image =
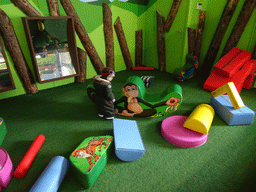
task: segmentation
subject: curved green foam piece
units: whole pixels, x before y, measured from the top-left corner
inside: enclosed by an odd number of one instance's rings
[[[157,110],[157,113],[150,117],[154,117],[163,116],[169,114],[169,112],[173,112],[176,111],[182,102],[183,97],[182,96],[182,90],[181,86],[177,84],[173,84],[166,88],[163,92],[159,93],[155,93],[153,94],[148,92],[143,81],[140,77],[136,76],[133,76],[129,77],[124,85],[128,83],[132,83],[138,86],[139,93],[139,97],[145,101],[153,105],[163,102],[164,102],[171,98],[176,98],[180,100],[177,104],[176,106],[171,106],[165,105],[154,108]],[[123,91],[121,92],[119,96],[115,99],[117,100],[123,96],[125,96]],[[140,104],[143,109],[148,109],[149,107],[141,103]],[[124,105],[120,104],[118,105],[122,106]]]
[[[143,81],[140,77],[136,76],[133,76],[129,77],[124,85],[128,83],[132,83],[138,86],[139,94],[138,98],[139,97],[148,103],[152,105],[155,105],[159,103],[164,102],[172,98],[179,102],[172,106],[170,105],[164,105],[154,108],[156,111],[156,113],[149,117],[158,117],[166,115],[172,112],[176,111],[181,104],[183,99],[182,94],[182,89],[180,85],[176,84],[172,84],[163,91],[163,92],[159,93],[155,93],[153,94],[148,92]],[[87,93],[89,98],[95,103],[94,95],[96,93],[92,84],[87,85]],[[116,97],[116,101],[118,101],[121,97],[125,96],[123,91]],[[139,103],[143,110],[145,109],[149,109],[151,108],[142,103]],[[124,103],[120,103],[116,105],[124,108]]]

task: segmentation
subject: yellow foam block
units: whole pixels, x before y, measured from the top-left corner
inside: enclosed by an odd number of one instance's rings
[[[232,104],[234,108],[234,109],[238,109],[243,107],[245,106],[236,88],[234,83],[232,82],[230,82],[220,87],[214,91],[211,92],[213,96],[213,97],[217,97],[226,93],[227,93]]]
[[[196,107],[196,108],[190,115],[184,123],[183,126],[194,131],[204,134],[207,134],[209,130],[212,123],[213,119],[215,113],[213,108],[210,105],[206,104],[202,104]]]

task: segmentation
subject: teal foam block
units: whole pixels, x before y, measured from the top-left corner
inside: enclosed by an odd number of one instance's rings
[[[255,114],[256,113],[246,106],[238,109],[234,109],[233,105],[232,105],[228,95],[222,95],[216,98],[212,96],[210,105],[211,105],[219,116],[229,125],[245,125],[252,124]]]
[[[145,152],[145,148],[137,125],[137,122],[132,120],[126,120],[115,118],[114,117],[113,122],[114,139],[115,145],[115,152],[118,158],[123,161],[134,161],[142,157]]]
[[[4,140],[7,133],[6,125],[3,119],[1,117],[0,119],[0,146],[1,146]]]

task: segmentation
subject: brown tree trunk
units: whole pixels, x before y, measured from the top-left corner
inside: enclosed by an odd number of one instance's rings
[[[50,14],[52,16],[60,16],[59,8],[58,4],[58,0],[47,0]]]
[[[95,48],[81,21],[70,0],[60,0],[63,7],[68,16],[73,16],[74,18],[75,28],[80,40],[84,47],[95,69],[97,73],[97,74],[101,74],[101,72],[104,68],[104,66]]]
[[[205,19],[206,15],[206,11],[200,11],[199,13],[199,17],[197,27],[196,39],[195,44],[195,54],[199,59],[200,57],[200,53],[202,41],[203,34],[204,28]]]
[[[174,20],[179,9],[180,5],[182,1],[183,0],[174,0],[173,4],[172,5],[171,9],[167,18],[164,28],[166,32],[170,32],[169,31]]]
[[[11,56],[14,63],[14,65],[17,70],[25,88],[26,92],[29,94],[33,94],[38,92],[38,89],[35,82],[34,81],[32,74],[25,60],[24,56],[17,38],[12,24],[9,18],[5,13],[4,11],[0,9],[0,31],[2,36],[4,40],[5,46]]]
[[[119,17],[118,17],[116,21],[115,22],[114,27],[118,38],[119,44],[121,49],[125,64],[126,64],[126,68],[129,70],[131,70],[133,66],[132,60],[130,54],[125,36],[122,26],[122,24]]]
[[[193,53],[195,52],[195,48],[196,34],[196,30],[192,28],[187,27],[189,28],[187,28],[188,32],[188,51],[189,53]]]
[[[241,11],[236,23],[228,40],[221,56],[222,57],[228,53],[233,47],[236,47],[243,32],[256,6],[256,0],[246,0]]]
[[[142,66],[142,57],[143,41],[142,30],[139,30],[135,32],[135,66],[140,67]]]
[[[228,0],[225,7],[221,17],[217,28],[215,32],[214,36],[212,40],[205,59],[201,69],[202,74],[204,77],[208,77],[212,68],[213,65],[218,52],[222,41],[229,24],[239,0]]]
[[[78,52],[79,64],[80,73],[79,76],[76,77],[76,82],[85,82],[86,80],[86,75],[87,59],[87,55],[86,51],[82,50],[84,49],[77,48]]]
[[[110,69],[115,70],[114,55],[114,41],[113,36],[112,19],[112,14],[111,10],[108,5],[109,4],[103,3],[103,14],[104,32],[105,41],[106,57],[106,66],[112,68]]]
[[[165,18],[162,15],[158,10],[156,10],[157,16],[157,46],[158,52],[159,70],[161,71],[165,71],[166,69],[166,59],[165,42],[165,37],[164,22]]]
[[[28,16],[32,17],[41,16],[41,14],[26,0],[11,0],[12,3],[16,6],[23,12]]]

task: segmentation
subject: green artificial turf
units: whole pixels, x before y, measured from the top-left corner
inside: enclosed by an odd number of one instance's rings
[[[204,145],[196,148],[181,148],[168,143],[162,136],[160,130],[162,121],[171,115],[182,115],[189,116],[198,105],[204,103],[209,104],[211,96],[210,92],[202,89],[203,81],[198,77],[179,84],[183,87],[183,101],[179,109],[170,115],[156,118],[125,118],[137,121],[138,125],[146,151],[144,155],[138,160],[133,162],[123,162],[116,157],[113,146],[109,161],[92,188],[84,190],[80,184],[73,176],[70,169],[59,189],[60,192],[85,191],[106,192],[125,191],[197,191],[201,192],[222,191],[255,191],[256,166],[256,119],[252,125],[234,126],[229,126],[216,114],[214,118],[207,141]],[[90,78],[86,83],[75,83],[41,91],[34,95],[24,95],[7,99],[0,100],[0,116],[4,119],[7,126],[7,134],[2,146],[9,153],[15,169],[38,134],[43,134],[46,139],[26,175],[23,179],[13,178],[7,188],[1,191],[6,192],[24,192],[29,190],[53,157],[58,156],[68,157],[79,144],[87,137],[101,135],[113,135],[112,120],[104,120],[97,116],[96,106],[89,99],[86,92],[86,86],[93,82]],[[123,71],[117,73],[112,83],[114,92],[117,96],[128,77],[134,75],[140,76],[147,75],[154,75],[156,79],[152,86],[146,89],[151,93],[159,93],[173,83],[178,83],[172,79],[172,74],[156,71]],[[256,111],[255,93],[256,89],[243,90],[241,92],[241,97],[246,106]]]

